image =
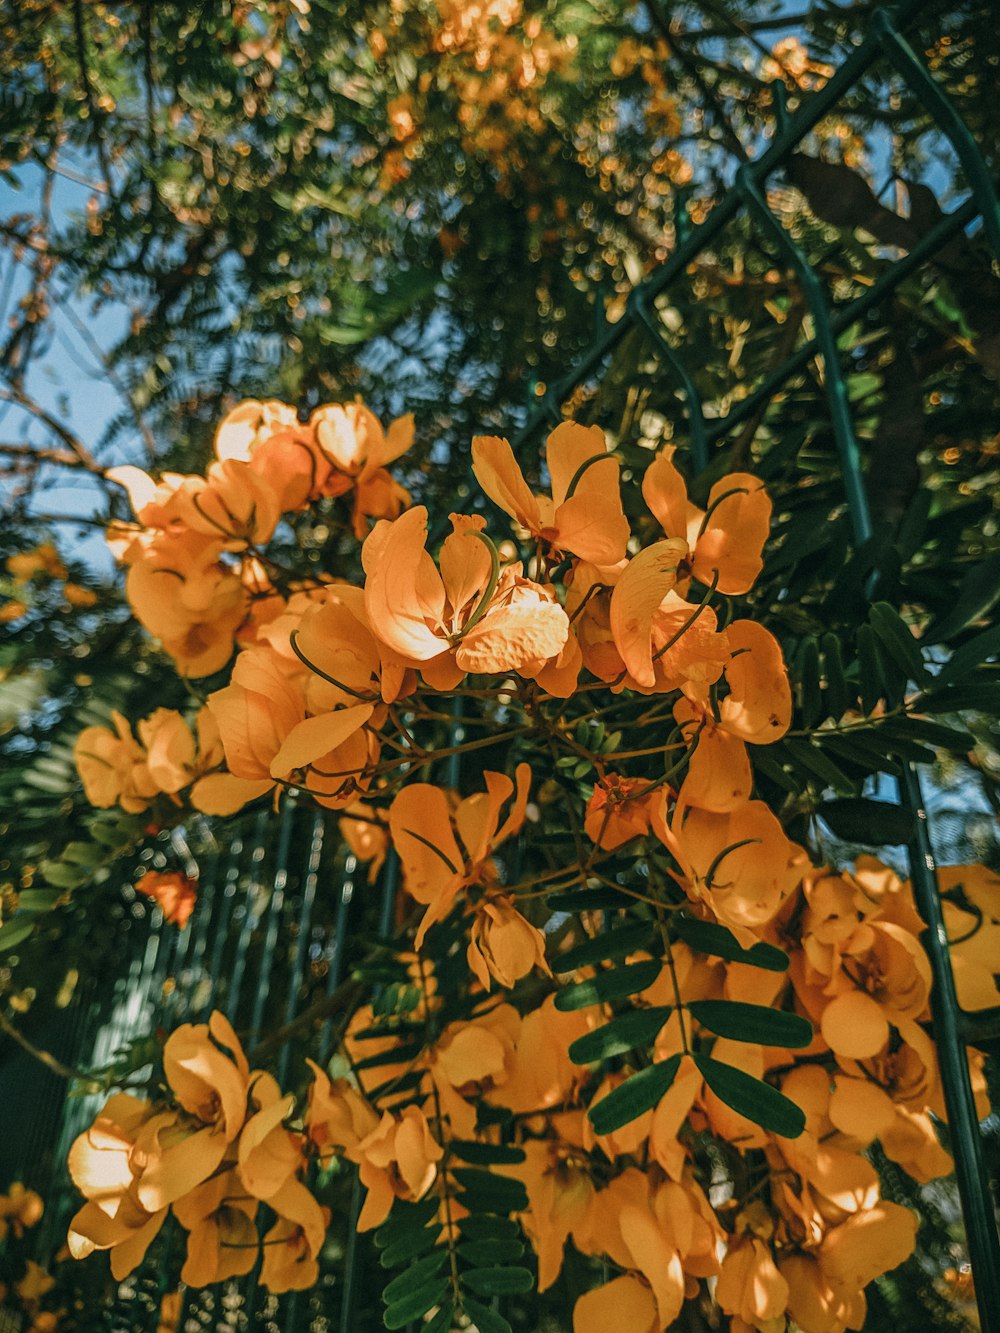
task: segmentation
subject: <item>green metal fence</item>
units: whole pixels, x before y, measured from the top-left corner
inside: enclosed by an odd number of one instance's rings
[[[600,329],[585,357],[547,391],[512,443],[524,451],[580,385],[600,379],[614,351],[630,336],[640,335],[661,364],[662,376],[680,389],[686,436],[695,469],[704,470],[722,445],[750,423],[816,358],[820,362],[855,550],[864,547],[874,535],[863,465],[838,339],[978,218],[995,256],[1000,256],[1000,205],[986,165],[964,123],[906,40],[911,24],[935,9],[930,0],[915,0],[904,7],[879,9],[865,38],[831,79],[790,115],[776,87],[777,130],[766,152],[739,168],[731,188],[702,224],[680,230],[676,250],[631,296],[622,319]],[[128,965],[98,993],[78,997],[71,1022],[70,1061],[93,1067],[154,1027],[203,1017],[215,1006],[225,1011],[245,1037],[251,1054],[268,1025],[292,1025],[304,1009],[318,1014],[300,1036],[316,1059],[325,1059],[332,1045],[332,1017],[321,1010],[324,995],[334,1001],[348,965],[357,899],[382,938],[392,935],[396,879],[391,861],[377,886],[368,884],[338,838],[335,818],[287,800],[277,820],[266,811],[216,833],[206,824],[175,835],[172,855],[200,865],[201,900],[190,931],[175,932],[139,903],[129,903]],[[850,301],[835,305],[800,245],[770,205],[767,187],[814,128],[879,60],[887,61],[921,103],[962,163],[970,197],[923,236],[908,253],[887,258],[878,281]],[[699,396],[696,370],[666,331],[660,308],[689,267],[738,218],[749,224],[777,263],[795,276],[811,315],[813,330],[726,415],[709,415]],[[910,870],[934,974],[932,1008],[957,1178],[983,1331],[1000,1333],[1000,1257],[994,1208],[964,1050],[1000,1038],[1000,1009],[968,1015],[958,1006],[918,772],[903,761],[897,801],[913,811],[917,833],[909,850]],[[255,1289],[253,1278],[205,1293],[191,1293],[180,1327],[268,1327],[286,1330],[356,1329],[359,1324],[355,1238],[350,1217],[343,1219],[343,1255],[317,1289],[276,1300]],[[25,1177],[43,1160],[58,1164],[73,1138],[93,1115],[96,1098],[65,1102],[57,1144],[43,1153],[36,1137],[25,1145]],[[41,1253],[55,1248],[71,1201],[68,1192],[61,1208],[56,1200],[38,1240]],[[125,1285],[120,1325],[128,1327],[134,1290]],[[279,1080],[288,1073],[293,1046],[285,1045],[279,1054]],[[866,584],[870,599],[879,591],[876,573]]]

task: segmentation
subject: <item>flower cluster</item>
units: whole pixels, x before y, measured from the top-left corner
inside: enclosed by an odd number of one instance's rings
[[[287,1126],[294,1102],[265,1070],[251,1070],[235,1033],[223,1015],[214,1011],[207,1025],[184,1024],[169,1037],[163,1049],[163,1067],[170,1100],[154,1103],[127,1093],[115,1093],[70,1150],[68,1170],[87,1201],[69,1224],[69,1249],[75,1259],[100,1250],[110,1250],[111,1272],[119,1281],[140,1263],[170,1211],[188,1233],[187,1256],[180,1278],[189,1285],[202,1286],[250,1272],[262,1251],[261,1283],[276,1292],[312,1286],[318,1274],[316,1257],[324,1238],[328,1218],[302,1180],[308,1161],[308,1136]],[[276,1216],[261,1245],[255,1220],[263,1202]]]
[[[773,505],[759,477],[733,471],[692,495],[668,446],[630,477],[600,428],[566,420],[549,434],[540,467],[526,474],[507,439],[476,437],[467,461],[483,495],[441,524],[385,470],[411,442],[408,420],[385,431],[361,404],[320,408],[305,427],[283,404],[245,403],[225,418],[206,477],[125,475],[141,528],[112,530],[134,609],[188,676],[226,671],[192,721],[161,708],[137,726],[89,727],[76,744],[79,772],[95,805],[226,815],[292,790],[335,813],[346,850],[376,878],[391,852],[403,889],[393,963],[408,1005],[399,1011],[372,991],[340,1017],[339,1080],[315,1064],[302,1116],[268,1073],[251,1070],[226,1019],[178,1029],[163,1048],[166,1101],[117,1094],[71,1152],[70,1173],[88,1199],[70,1228],[73,1254],[109,1248],[116,1276],[136,1266],[170,1210],[190,1235],[183,1280],[194,1287],[252,1270],[262,1203],[277,1217],[263,1241],[263,1281],[275,1292],[312,1284],[328,1220],[305,1183],[307,1166],[344,1158],[367,1191],[358,1227],[379,1227],[399,1202],[437,1208],[433,1243],[452,1247],[452,1306],[462,1302],[460,1239],[470,1210],[467,1161],[491,1161],[537,1258],[540,1290],[557,1281],[567,1241],[615,1273],[576,1301],[574,1333],[594,1333],[614,1318],[643,1333],[670,1328],[687,1302],[713,1300],[736,1333],[843,1333],[865,1322],[865,1285],[903,1262],[914,1249],[917,1217],[881,1194],[871,1146],[922,1183],[950,1172],[937,1129],[945,1113],[929,1017],[931,976],[911,887],[873,856],[836,869],[790,835],[758,772],[790,730],[794,698],[779,639],[747,607],[762,571]],[[960,998],[970,1009],[995,1004],[996,883],[982,867],[953,867],[943,878]],[[339,531],[357,562],[281,569],[270,544],[288,513]],[[183,925],[195,902],[184,876],[155,873],[136,884]],[[971,1079],[986,1114],[981,1057],[969,1052]],[[510,534],[490,535],[494,510]],[[489,765],[464,763],[488,746]]]
[[[95,605],[99,598],[93,590],[73,581],[55,546],[49,541],[10,556],[6,559],[7,587],[0,581],[3,600],[0,610],[0,624],[15,622],[28,614],[35,596],[39,590],[61,582],[63,600],[67,608],[86,609]]]

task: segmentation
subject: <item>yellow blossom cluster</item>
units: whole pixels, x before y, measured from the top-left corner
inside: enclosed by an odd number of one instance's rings
[[[391,853],[404,889],[395,959],[414,995],[403,1026],[369,994],[342,1016],[340,1056],[353,1076],[336,1080],[316,1064],[302,1117],[269,1074],[252,1070],[223,1016],[177,1030],[164,1046],[165,1101],[116,1094],[71,1151],[70,1172],[88,1201],[71,1224],[73,1254],[109,1248],[116,1276],[136,1266],[170,1209],[191,1237],[182,1280],[196,1286],[251,1271],[258,1252],[257,1211],[266,1203],[277,1218],[264,1240],[263,1280],[274,1292],[313,1284],[328,1220],[305,1183],[308,1164],[344,1157],[367,1190],[359,1228],[379,1227],[399,1202],[435,1201],[442,1245],[459,1245],[466,1161],[487,1153],[524,1199],[513,1207],[537,1257],[539,1288],[555,1283],[567,1241],[615,1272],[575,1302],[574,1333],[598,1333],[612,1318],[644,1333],[670,1328],[687,1302],[712,1298],[736,1333],[843,1333],[865,1322],[865,1285],[903,1262],[915,1248],[916,1216],[881,1195],[871,1145],[922,1183],[951,1170],[936,1129],[946,1114],[929,1018],[931,975],[911,887],[884,863],[862,855],[849,871],[815,863],[764,798],[752,757],[790,731],[794,701],[779,639],[739,604],[761,577],[773,503],[758,476],[731,471],[692,496],[669,446],[653,456],[625,498],[622,465],[600,428],[566,420],[549,433],[540,468],[526,472],[506,438],[477,436],[468,455],[472,475],[513,539],[494,539],[482,504],[439,521],[385,470],[411,443],[408,420],[383,430],[361,403],[319,409],[306,427],[282,404],[249,403],[226,417],[206,476],[125,474],[140,527],[112,530],[135,611],[189,676],[228,669],[193,722],[163,708],[137,724],[87,728],[77,743],[77,762],[91,801],[139,813],[159,799],[219,816],[292,789],[336,813],[346,848],[376,876]],[[971,1009],[995,1004],[996,879],[981,867],[955,867],[944,876],[960,1000]],[[354,566],[277,570],[269,544],[288,512],[329,523],[337,497],[353,493],[341,534],[358,542]],[[168,872],[137,883],[183,925],[195,902],[191,882]],[[564,808],[563,863],[520,861]],[[439,761],[490,746],[491,765],[434,782]],[[456,993],[443,994],[439,951],[468,965]],[[980,1112],[987,1112],[980,1056],[968,1054]],[[481,737],[440,744],[466,722],[485,728]],[[731,1172],[723,1181],[706,1162],[706,1143]],[[461,721],[445,706],[482,709]]]

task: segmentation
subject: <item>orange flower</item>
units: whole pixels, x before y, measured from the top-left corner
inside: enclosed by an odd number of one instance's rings
[[[472,444],[473,470],[484,492],[523,528],[555,551],[567,552],[599,566],[615,564],[624,557],[629,528],[620,500],[618,459],[608,454],[604,434],[598,426],[586,427],[567,420],[549,434],[546,444],[546,462],[552,486],[552,498],[531,494],[507,440],[495,437],[475,437]]]
[[[681,882],[692,901],[705,903],[721,923],[728,927],[747,948],[756,940],[756,932],[773,918],[800,878],[800,870],[793,864],[794,846],[788,841],[776,817],[762,801],[749,801],[730,812],[712,813],[677,801],[669,824],[654,820],[654,830],[675,857],[681,869]]]
[[[416,946],[419,950],[428,927],[448,914],[460,890],[492,878],[490,859],[496,847],[523,827],[531,773],[528,764],[519,764],[516,773],[516,785],[503,774],[485,772],[486,791],[460,800],[452,816],[445,791],[430,784],[410,783],[396,796],[389,810],[390,835],[403,867],[404,885],[411,896],[428,907],[417,933]],[[500,822],[503,804],[514,794],[514,802],[504,822]]]
[[[174,1202],[173,1212],[188,1233],[186,1261],[181,1271],[181,1281],[191,1287],[203,1287],[251,1272],[259,1252],[259,1239],[254,1221],[259,1206],[257,1199],[248,1195],[236,1173],[229,1170],[213,1176]]]
[[[466,672],[496,673],[510,670],[533,676],[561,652],[569,635],[569,619],[549,591],[521,577],[519,565],[505,568],[494,585],[489,551],[470,534],[483,531],[484,519],[452,515],[453,531],[441,546],[440,574],[424,548],[427,532],[427,510],[418,505],[393,522],[377,525],[364,544],[362,556],[366,572],[365,603],[370,627],[378,639],[411,663],[432,665],[441,657],[444,675],[432,682],[440,689],[455,685]]]
[[[217,779],[203,778],[192,791],[192,802],[206,813],[205,792],[216,810],[230,788],[238,806],[300,770],[316,767],[322,780],[324,773],[337,773],[343,766],[337,753],[372,716],[374,706],[364,703],[308,718],[301,683],[287,675],[276,655],[267,649],[252,649],[241,654],[232,673],[232,684],[210,695],[208,705],[218,724],[230,773],[224,790]],[[362,742],[358,779],[368,759],[367,742]]]
[[[729,692],[719,705],[717,722],[708,699],[680,698],[674,706],[674,716],[689,743],[697,736],[697,745],[691,757],[682,790],[682,800],[707,810],[729,812],[748,801],[752,788],[752,774],[745,744],[767,744],[782,738],[791,721],[791,693],[779,643],[768,631],[754,621],[743,620],[732,623],[724,633],[730,656],[724,668]]]
[[[22,1182],[16,1181],[9,1186],[7,1195],[0,1195],[0,1242],[6,1237],[9,1230],[17,1239],[40,1221],[44,1211],[43,1199],[33,1190],[26,1188]]]
[[[760,1329],[784,1315],[789,1295],[788,1283],[776,1267],[770,1250],[759,1238],[746,1236],[731,1244],[722,1263],[714,1297],[724,1312],[743,1320],[746,1325]]]
[[[587,836],[604,850],[614,850],[638,837],[645,836],[650,830],[652,809],[666,800],[662,787],[651,791],[647,780],[626,778],[613,774],[607,774],[598,781],[587,804],[584,825]]]
[[[313,1073],[313,1081],[309,1088],[308,1105],[305,1120],[308,1136],[319,1152],[321,1159],[327,1159],[335,1149],[340,1149],[353,1161],[359,1161],[358,1149],[361,1143],[379,1124],[378,1115],[359,1093],[345,1080],[331,1081],[326,1073],[310,1059],[306,1061]]]
[[[731,474],[718,480],[709,491],[707,512],[700,510],[688,500],[686,485],[672,462],[674,447],[669,445],[651,463],[644,476],[642,490],[645,501],[669,537],[684,539],[690,548],[689,570],[699,581],[727,595],[741,595],[749,591],[763,567],[761,552],[770,529],[771,503],[759,479],[743,472]]]
[[[369,1191],[356,1226],[361,1232],[379,1225],[387,1216],[395,1197],[415,1203],[427,1194],[437,1176],[437,1163],[443,1157],[443,1148],[435,1141],[423,1112],[417,1106],[409,1105],[398,1115],[385,1111],[378,1125],[359,1145],[360,1179]]]
[[[510,988],[537,965],[545,974],[551,975],[545,956],[544,935],[517,911],[510,896],[490,891],[476,908],[467,955],[470,968],[487,991],[491,990],[491,976],[504,987]]]
[[[219,562],[223,541],[185,530],[177,535],[163,535],[144,548],[131,565],[126,581],[126,594],[137,619],[155,637],[159,639],[181,674],[196,677],[212,674],[226,665],[232,653],[235,634],[247,612],[248,596],[238,575]]]
[[[136,892],[149,896],[159,905],[165,920],[184,930],[197,901],[197,882],[180,872],[165,872],[147,871],[134,885]]]
[[[71,1255],[79,1260],[98,1250],[110,1250],[112,1276],[120,1281],[140,1263],[167,1216],[166,1206],[148,1212],[138,1200],[132,1160],[138,1135],[155,1112],[148,1102],[121,1093],[111,1096],[92,1125],[76,1139],[69,1152],[68,1167],[74,1183],[88,1201],[71,1220],[67,1240]]]
[[[530,1139],[522,1145],[525,1155],[524,1163],[510,1169],[510,1174],[522,1180],[527,1190],[530,1209],[521,1215],[521,1221],[538,1256],[539,1269],[538,1288],[542,1292],[554,1283],[561,1269],[565,1244],[571,1235],[579,1250],[583,1247],[596,1190],[589,1173],[580,1135],[582,1112],[571,1112],[557,1118],[562,1138]]]
[[[316,409],[310,419],[318,447],[333,466],[335,481],[327,487],[328,493],[339,494],[341,484],[354,482],[355,494],[353,527],[355,536],[361,541],[367,533],[367,518],[372,517],[381,520],[395,519],[409,502],[409,493],[393,479],[386,467],[409,449],[413,440],[414,418],[409,414],[392,422],[386,432],[367,407],[358,401],[347,405],[331,404]]]
[[[127,813],[139,813],[146,810],[159,789],[149,770],[145,749],[134,739],[128,721],[115,710],[110,714],[115,731],[99,726],[85,728],[74,743],[74,760],[89,802],[97,808],[106,808],[119,803]]]
[[[307,1289],[315,1285],[319,1276],[318,1255],[326,1237],[329,1212],[319,1205],[308,1189],[299,1181],[291,1178],[278,1193],[269,1197],[269,1206],[277,1215],[277,1220],[263,1238],[262,1284],[273,1293]]]

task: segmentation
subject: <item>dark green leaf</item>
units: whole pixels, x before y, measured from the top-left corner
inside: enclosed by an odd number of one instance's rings
[[[455,1308],[453,1302],[448,1299],[442,1306],[438,1313],[429,1320],[420,1325],[420,1333],[449,1333],[454,1325],[454,1314]]]
[[[867,715],[872,714],[883,695],[882,677],[877,650],[875,633],[868,624],[859,626],[857,634],[860,697],[863,712]]]
[[[824,787],[828,786],[842,792],[849,792],[855,789],[855,784],[829,757],[823,750],[809,740],[787,739],[779,742],[790,758],[795,766],[816,778]]]
[[[453,1169],[452,1176],[467,1195],[465,1202],[471,1211],[499,1212],[505,1214],[522,1211],[528,1208],[528,1197],[524,1186],[521,1181],[482,1170],[462,1167]]]
[[[435,1276],[448,1257],[448,1249],[443,1247],[433,1253],[409,1265],[406,1271],[390,1282],[383,1291],[383,1299],[387,1305],[391,1305]]]
[[[429,1310],[440,1303],[449,1289],[449,1279],[441,1278],[421,1286],[387,1308],[383,1317],[384,1324],[387,1329],[394,1330],[400,1329],[420,1318]]]
[[[605,1135],[633,1121],[657,1104],[673,1083],[682,1057],[678,1054],[662,1062],[651,1065],[628,1078],[599,1101],[590,1106],[587,1113],[597,1135]]]
[[[703,922],[682,914],[675,914],[671,921],[672,932],[695,950],[730,961],[745,963],[766,970],[778,972],[787,971],[789,964],[788,955],[777,947],[761,941],[746,949],[740,945],[733,934],[726,927],[710,922]]]
[[[950,713],[960,711],[973,711],[996,715],[1000,712],[1000,682],[992,676],[977,679],[973,676],[960,684],[941,687],[925,692],[914,701],[914,706],[923,712],[936,713]]]
[[[893,803],[877,801],[865,798],[847,798],[825,802],[817,808],[817,813],[837,837],[870,846],[905,844],[914,836],[913,815],[905,808]]]
[[[803,640],[796,664],[799,681],[799,691],[800,709],[803,725],[807,728],[814,726],[822,719],[822,698],[820,688],[820,667],[818,643],[814,637],[809,636]]]
[[[792,1013],[759,1005],[729,1000],[702,1000],[689,1002],[687,1008],[694,1018],[717,1035],[741,1041],[799,1049],[809,1046],[813,1038],[813,1026],[808,1020]]]
[[[361,1071],[391,1065],[408,1062],[418,1057],[424,1048],[424,1041],[412,1041],[397,1045],[368,1057],[354,1062],[353,1066],[356,1071]]]
[[[463,1161],[477,1165],[517,1164],[525,1160],[525,1151],[515,1146],[472,1142],[459,1140],[452,1140],[449,1145],[452,1152]]]
[[[850,697],[844,669],[839,638],[836,634],[828,633],[822,636],[823,664],[823,671],[825,679],[826,705],[827,714],[836,720],[842,717],[849,705]]]
[[[556,992],[554,1002],[556,1009],[564,1012],[611,1000],[623,998],[646,989],[654,983],[662,968],[662,961],[653,959],[623,965],[612,970],[602,972],[593,978],[564,988]]]
[[[562,953],[550,956],[549,962],[555,972],[565,973],[606,960],[618,961],[640,948],[647,948],[651,942],[652,928],[647,921],[627,924],[601,933]]]
[[[464,1297],[463,1306],[466,1314],[473,1320],[478,1333],[512,1333],[511,1327],[507,1320],[497,1313],[470,1297]]]
[[[466,1241],[458,1246],[458,1254],[469,1263],[481,1266],[503,1264],[518,1258],[523,1254],[524,1246],[520,1240],[497,1240]]]
[[[534,1288],[534,1279],[530,1270],[520,1267],[487,1267],[467,1270],[462,1276],[462,1282],[480,1295],[491,1296],[509,1295],[527,1292]]]
[[[380,1262],[383,1268],[394,1268],[419,1256],[437,1244],[441,1234],[440,1227],[433,1226],[423,1229],[412,1231],[400,1236],[382,1249],[380,1257]]]
[[[965,576],[953,604],[947,612],[928,627],[923,641],[928,644],[942,643],[959,633],[968,625],[987,613],[1000,598],[1000,553],[976,562]]]
[[[467,1237],[473,1240],[489,1240],[498,1239],[510,1240],[520,1238],[521,1231],[516,1222],[508,1218],[477,1215],[470,1215],[458,1220],[458,1227],[463,1237]]]
[[[694,1061],[709,1087],[723,1103],[764,1129],[784,1137],[795,1138],[801,1134],[805,1126],[805,1115],[797,1105],[770,1085],[747,1074],[731,1065],[720,1062],[703,1055],[695,1054]]]
[[[937,675],[934,687],[958,680],[1000,653],[1000,625],[996,625],[963,644],[952,653]]]
[[[383,1249],[401,1237],[428,1226],[436,1217],[440,1207],[440,1202],[436,1197],[414,1204],[396,1201],[389,1217],[374,1233],[375,1244]]]
[[[871,607],[869,613],[870,622],[882,646],[906,678],[922,683],[928,679],[928,672],[918,643],[914,638],[909,628],[894,608],[886,602],[878,602]]]
[[[33,932],[38,918],[32,914],[24,914],[0,927],[0,952],[4,952],[13,948],[29,936]]]
[[[636,1009],[618,1016],[605,1025],[578,1038],[568,1048],[569,1059],[578,1064],[586,1064],[619,1055],[635,1049],[647,1047],[652,1043],[672,1012],[672,1006],[662,1006],[648,1009]]]

